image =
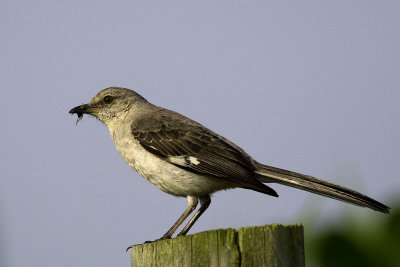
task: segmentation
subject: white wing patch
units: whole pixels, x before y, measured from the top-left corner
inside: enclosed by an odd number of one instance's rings
[[[168,158],[171,163],[183,166],[197,165],[201,163],[200,162],[196,157],[190,156],[170,156]]]
[[[200,161],[196,158],[192,156],[189,156],[187,159],[190,163],[196,165],[200,164]]]

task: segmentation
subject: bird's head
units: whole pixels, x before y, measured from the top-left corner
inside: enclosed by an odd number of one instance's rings
[[[125,116],[125,115],[135,104],[146,103],[148,102],[141,96],[135,92],[129,89],[117,87],[111,87],[103,90],[96,94],[88,104],[78,105],[80,106],[75,107],[68,112],[71,114],[77,114],[78,118],[77,123],[83,116],[83,114],[88,114],[94,116],[107,125],[108,124]]]

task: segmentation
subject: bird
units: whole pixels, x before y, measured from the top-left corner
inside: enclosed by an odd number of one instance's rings
[[[268,185],[275,183],[299,189],[384,213],[389,213],[390,207],[356,191],[329,182],[318,178],[262,164],[254,159],[241,148],[229,140],[190,118],[168,109],[154,105],[136,92],[127,88],[115,87],[109,87],[96,94],[89,103],[74,107],[68,113],[78,115],[77,123],[86,114],[93,116],[106,125],[119,153],[129,166],[147,180],[161,190],[174,196],[187,198],[188,206],[182,214],[167,232],[158,240],[169,239],[196,208],[200,201],[200,207],[194,214],[177,236],[184,236],[211,204],[211,195],[215,192],[228,189],[241,188],[252,190],[274,197],[278,197],[278,193]]]

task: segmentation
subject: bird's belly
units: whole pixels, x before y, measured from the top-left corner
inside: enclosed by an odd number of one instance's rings
[[[131,167],[137,171],[142,176],[154,185],[163,191],[176,196],[180,196],[184,197],[189,196],[199,196],[197,197],[208,195],[220,190],[230,188],[224,181],[217,180],[217,178],[204,176],[184,170],[167,162],[163,161],[158,164],[154,164],[154,160],[149,161],[145,160],[139,160]]]
[[[131,168],[138,172],[141,176],[163,191],[172,195],[185,197],[188,196],[201,196],[208,195],[220,190],[232,188],[232,184],[218,178],[214,177],[205,176],[188,171],[178,167],[154,155],[143,148],[137,141],[132,138],[116,138],[112,135],[118,151]]]

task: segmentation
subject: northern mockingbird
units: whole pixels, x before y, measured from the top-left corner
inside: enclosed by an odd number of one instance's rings
[[[152,104],[137,93],[128,89],[115,87],[111,87],[101,91],[87,104],[81,105],[71,109],[69,113],[78,115],[77,123],[85,113],[94,116],[107,126],[118,151],[129,166],[151,183],[163,191],[172,195],[187,198],[188,207],[174,224],[160,239],[166,239],[170,238],[187,217],[193,212],[200,200],[200,207],[187,224],[178,235],[185,235],[211,203],[210,195],[217,191],[235,188],[245,188],[273,196],[278,198],[278,193],[263,183],[277,183],[300,189],[385,213],[389,213],[390,208],[383,204],[369,197],[350,189],[309,176],[265,165],[256,161],[239,147],[230,141],[200,124],[178,113]]]

